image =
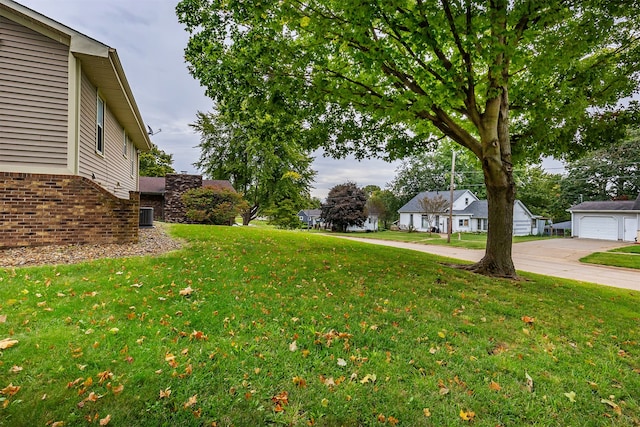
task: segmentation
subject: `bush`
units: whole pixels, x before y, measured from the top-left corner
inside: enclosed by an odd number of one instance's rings
[[[220,225],[232,225],[235,221],[236,216],[250,208],[248,204],[241,195],[232,190],[207,187],[189,190],[183,194],[182,200],[186,208],[186,215],[189,220],[196,223]]]

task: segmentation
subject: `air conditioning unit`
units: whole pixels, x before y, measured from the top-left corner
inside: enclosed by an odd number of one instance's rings
[[[141,207],[139,213],[139,227],[153,227],[154,209],[151,207]]]

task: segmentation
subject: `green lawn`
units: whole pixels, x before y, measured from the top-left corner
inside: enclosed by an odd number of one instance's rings
[[[604,265],[629,268],[640,269],[640,245],[633,245],[614,249],[606,252],[596,252],[580,259],[581,262]]]
[[[516,282],[482,277],[440,265],[441,258],[422,253],[341,240],[316,234],[255,228],[175,225],[172,232],[190,242],[187,249],[156,258],[113,259],[71,266],[0,270],[0,341],[0,379],[0,426],[57,426],[98,425],[100,419],[114,426],[261,426],[265,425],[322,426],[461,426],[631,426],[640,424],[640,293],[524,274],[527,280]]]
[[[356,237],[396,241],[434,245],[445,245],[475,249],[485,249],[487,233],[456,233],[452,234],[450,243],[447,242],[446,234],[442,238],[440,234],[433,233],[397,231],[387,231],[389,230],[372,233],[344,233],[351,237]],[[513,236],[513,243],[550,238],[547,236]]]

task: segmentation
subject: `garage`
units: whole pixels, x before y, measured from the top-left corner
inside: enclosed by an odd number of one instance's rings
[[[572,223],[572,235],[576,237],[614,241],[619,240],[634,242],[640,235],[640,195],[634,200],[587,201],[567,209],[571,213]]]
[[[618,240],[618,222],[616,218],[612,216],[590,215],[580,217],[579,236],[577,237],[606,240]]]

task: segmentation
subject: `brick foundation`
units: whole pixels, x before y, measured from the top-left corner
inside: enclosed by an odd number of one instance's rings
[[[68,244],[123,243],[138,242],[139,201],[139,192],[130,192],[130,200],[120,199],[90,180],[79,176],[0,172],[0,248]]]

